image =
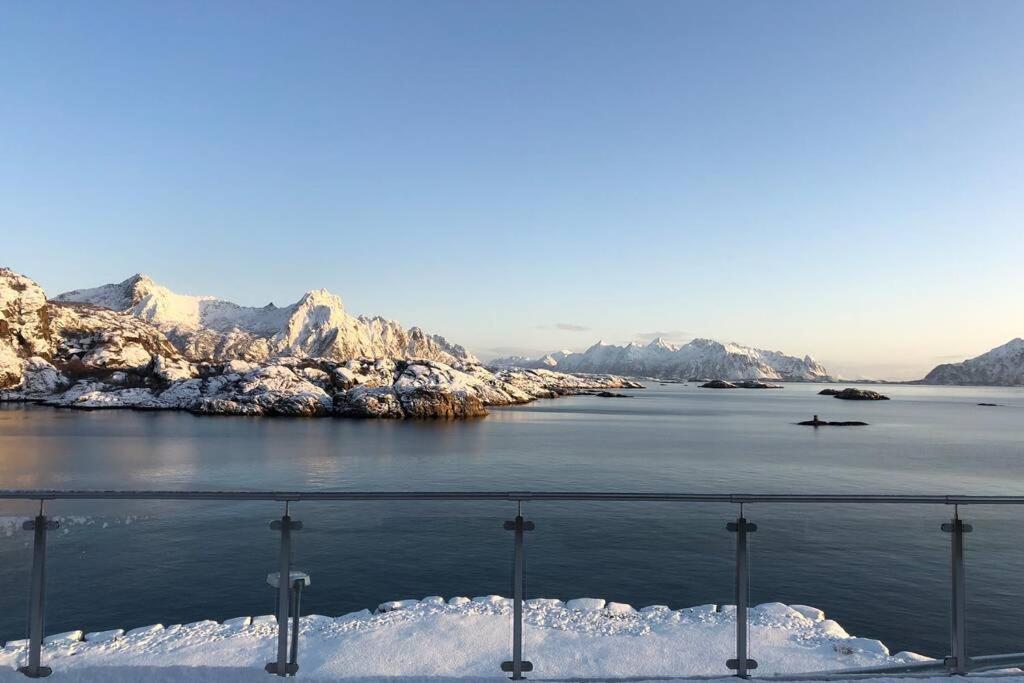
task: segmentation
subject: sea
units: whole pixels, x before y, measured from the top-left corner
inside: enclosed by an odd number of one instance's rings
[[[119,489],[421,491],[565,491],[745,494],[925,494],[1024,495],[1024,388],[870,385],[891,397],[889,401],[844,401],[817,394],[825,385],[788,383],[781,389],[705,390],[693,384],[649,382],[625,398],[575,396],[492,410],[486,418],[463,421],[374,421],[196,416],[180,412],[78,411],[21,404],[0,404],[0,489]],[[277,502],[46,502],[45,513],[61,521],[48,540],[46,632],[124,628],[273,613],[276,598],[265,577],[277,568],[279,535],[268,527],[284,510]],[[750,537],[751,604],[774,601],[819,607],[854,635],[880,639],[891,648],[942,657],[949,649],[950,536],[940,528],[956,512],[947,505],[745,504],[742,514],[759,527]],[[336,616],[391,600],[440,596],[511,595],[513,537],[502,525],[518,512],[513,502],[357,502],[295,502],[289,512],[305,527],[294,535],[294,566],[312,576],[303,598],[303,612]],[[527,502],[521,512],[537,526],[525,539],[527,597],[601,597],[635,606],[734,604],[735,537],[725,527],[740,514],[738,505],[723,503]],[[1024,505],[970,505],[955,511],[974,527],[966,539],[968,651],[973,655],[1024,651]],[[39,501],[0,501],[0,641],[26,637],[32,536],[20,522],[38,513]],[[858,420],[869,426],[812,428],[795,424],[814,415],[826,420]]]

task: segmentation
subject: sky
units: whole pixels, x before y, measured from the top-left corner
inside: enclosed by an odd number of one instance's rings
[[[292,302],[309,289],[325,287],[340,294],[351,313],[384,315],[446,336],[484,357],[586,348],[593,343],[710,338],[814,356],[834,372],[853,377],[915,379],[936,364],[979,354],[1024,332],[1024,2],[917,1],[640,2],[378,0],[363,2],[10,3],[0,20],[0,263],[35,278],[49,294],[123,279],[141,270],[178,292],[216,295],[248,305]]]

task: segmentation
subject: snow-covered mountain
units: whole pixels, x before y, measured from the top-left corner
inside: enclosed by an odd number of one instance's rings
[[[622,346],[598,343],[581,353],[558,351],[537,359],[518,357],[496,359],[488,364],[494,367],[546,368],[566,372],[605,373],[672,379],[707,378],[720,379],[758,379],[804,381],[827,381],[832,379],[825,368],[809,356],[801,358],[786,355],[780,352],[757,349],[732,343],[724,344],[708,339],[695,339],[683,345],[672,344],[659,337],[645,345],[634,343]]]
[[[464,347],[450,343],[441,336],[427,334],[419,328],[404,329],[399,323],[379,317],[352,316],[345,311],[340,297],[324,289],[307,292],[298,302],[287,306],[246,307],[211,296],[182,295],[156,283],[145,275],[137,274],[119,283],[67,292],[54,297],[54,301],[84,303],[128,313],[149,323],[164,333],[183,355],[192,360],[242,360],[258,362],[277,356],[347,360],[358,358],[418,358],[446,362],[478,362]]]
[[[1024,339],[1016,338],[975,358],[956,363],[942,364],[934,368],[920,382],[926,384],[983,385],[1010,386],[1024,386]]]
[[[212,298],[177,295],[139,275],[117,284],[62,295],[61,301],[49,300],[36,282],[7,268],[0,268],[0,401],[27,401],[78,409],[123,408],[190,411],[196,414],[326,416],[369,418],[463,418],[487,415],[487,406],[516,404],[599,389],[643,387],[623,378],[607,376],[577,376],[540,369],[492,372],[478,364],[464,349],[379,318],[353,318],[345,313],[338,298],[326,291],[311,292],[291,307],[247,308]]]

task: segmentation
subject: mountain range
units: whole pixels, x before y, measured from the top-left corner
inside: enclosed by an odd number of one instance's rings
[[[164,333],[183,355],[194,360],[240,360],[261,362],[275,356],[317,357],[338,360],[357,358],[421,358],[445,362],[479,362],[464,347],[450,343],[439,335],[429,335],[416,326],[405,330],[399,323],[380,317],[352,316],[346,312],[339,296],[324,289],[308,291],[294,304],[278,308],[272,303],[262,307],[247,307],[214,297],[177,294],[140,273],[121,282],[66,292],[53,297],[55,302],[88,304],[126,313],[149,323]]]
[[[709,339],[695,339],[683,345],[672,344],[659,337],[647,344],[616,345],[599,342],[583,352],[558,351],[536,359],[520,357],[498,358],[489,363],[490,367],[509,368],[544,368],[566,372],[606,373],[667,379],[683,379],[700,378],[750,380],[757,379],[791,381],[829,381],[833,379],[822,365],[809,356],[801,358],[732,343],[725,344]]]

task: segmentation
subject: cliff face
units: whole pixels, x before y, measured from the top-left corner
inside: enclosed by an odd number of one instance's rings
[[[5,268],[0,268],[0,389],[16,385],[20,381],[24,360],[37,356],[45,358],[49,357],[51,342],[50,324],[46,299],[42,289],[32,280]]]
[[[215,299],[167,294],[146,278],[131,278],[123,283],[69,293],[48,303],[42,289],[29,279],[5,269],[0,270],[0,400],[39,402],[48,405],[85,409],[118,408],[187,410],[199,414],[317,416],[373,418],[462,418],[486,415],[486,406],[515,404],[597,388],[640,387],[636,384],[613,376],[581,377],[555,372],[524,370],[494,373],[480,366],[462,347],[380,318],[355,318],[345,313],[338,298],[326,291],[308,293],[298,304],[284,308],[247,309]]]

